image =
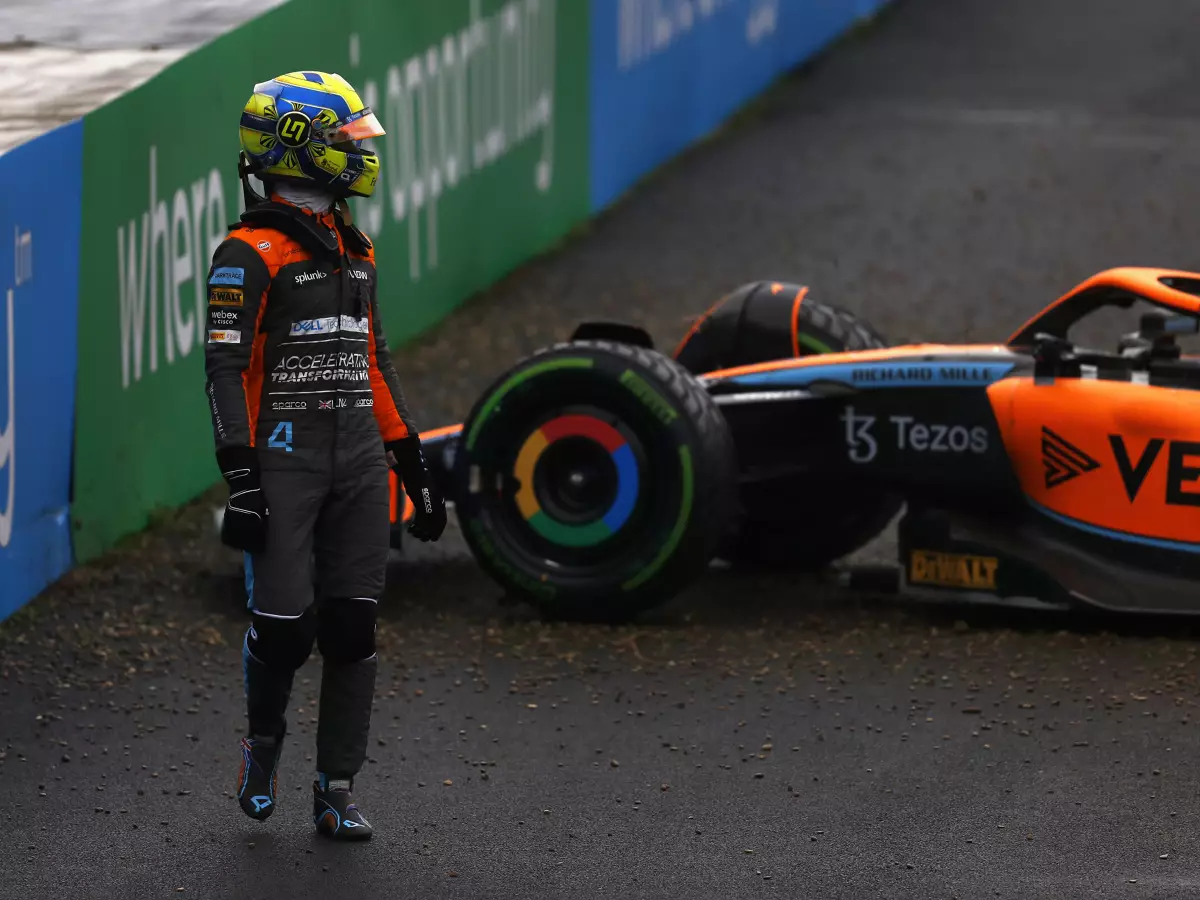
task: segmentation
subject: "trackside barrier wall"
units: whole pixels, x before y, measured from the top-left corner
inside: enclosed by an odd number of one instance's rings
[[[0,562],[0,621],[77,561],[87,561],[146,524],[153,510],[186,503],[217,479],[203,387],[205,280],[210,255],[242,208],[236,173],[236,129],[228,125],[256,83],[281,72],[314,68],[341,72],[359,87],[390,133],[378,142],[384,172],[375,198],[357,202],[355,215],[376,241],[385,324],[395,345],[436,324],[460,302],[548,246],[590,213],[608,207],[630,184],[707,134],[784,71],[812,55],[887,0],[361,0],[331,20],[325,0],[292,0],[192,53],[142,86],[73,123],[0,156]]]
[[[814,55],[861,19],[877,11],[888,0],[591,0],[591,137],[592,209],[598,212],[610,205],[634,182],[707,135],[784,72]]]
[[[439,0],[435,3],[361,0],[332,16],[325,0],[293,0],[180,60],[144,85],[84,117],[83,241],[80,260],[81,328],[73,519],[77,560],[88,560],[146,524],[152,511],[185,503],[218,480],[204,386],[206,276],[211,255],[239,213],[237,116],[255,84],[287,71],[315,69],[342,73],[356,85],[389,133],[377,143],[384,171],[374,199],[356,204],[355,217],[377,244],[382,312],[390,341],[397,345],[439,321],[461,301],[547,247],[588,214],[588,14],[582,0]]]
[[[76,359],[76,327],[82,134],[78,120],[0,156],[0,621],[8,616],[71,567],[69,504]]]

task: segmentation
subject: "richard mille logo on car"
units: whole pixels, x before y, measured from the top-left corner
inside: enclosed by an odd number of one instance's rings
[[[988,433],[984,427],[919,422],[914,416],[893,415],[887,418],[895,449],[904,452],[913,451],[923,453],[985,453],[988,448]],[[877,457],[879,446],[875,430],[878,420],[876,416],[855,414],[854,407],[846,407],[841,419],[845,426],[845,438],[849,459],[856,463],[869,463]]]
[[[928,384],[934,383],[979,384],[988,384],[996,380],[1000,373],[996,366],[946,365],[937,366],[869,366],[854,369],[851,374],[851,382],[881,385],[901,383],[911,383]]]

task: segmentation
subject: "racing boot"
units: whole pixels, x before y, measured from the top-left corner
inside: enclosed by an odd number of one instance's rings
[[[276,807],[278,762],[281,754],[283,733],[273,740],[248,736],[241,739],[242,760],[238,778],[237,799],[243,811],[252,818],[263,821],[270,817]]]
[[[243,649],[243,665],[249,729],[240,745],[242,757],[237,786],[237,797],[242,810],[249,816],[260,821],[267,819],[274,811],[277,798],[277,770],[286,730],[286,711],[294,678],[294,668],[274,668],[267,665],[253,653],[258,637],[253,626],[247,633]]]
[[[372,837],[373,829],[357,807],[352,795],[352,779],[331,779],[320,773],[313,785],[314,803],[314,822],[318,834],[337,840],[350,841],[368,840]]]

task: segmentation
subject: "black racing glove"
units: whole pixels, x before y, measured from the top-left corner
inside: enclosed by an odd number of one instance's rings
[[[437,541],[445,529],[447,518],[444,500],[427,465],[418,435],[413,434],[406,438],[385,444],[389,466],[399,475],[408,496],[415,506],[415,516],[408,529],[409,533],[423,542]]]
[[[261,477],[256,451],[250,447],[229,447],[217,451],[218,464],[229,487],[230,495],[226,505],[221,531],[221,542],[230,547],[252,553],[262,552],[266,546],[268,516],[269,512],[261,486]]]

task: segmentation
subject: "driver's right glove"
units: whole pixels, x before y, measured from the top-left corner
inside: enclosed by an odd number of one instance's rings
[[[229,487],[230,494],[226,506],[221,528],[221,540],[226,546],[252,553],[262,552],[266,548],[267,523],[269,512],[261,486],[260,470],[256,451],[250,447],[228,447],[217,451],[218,465]]]

